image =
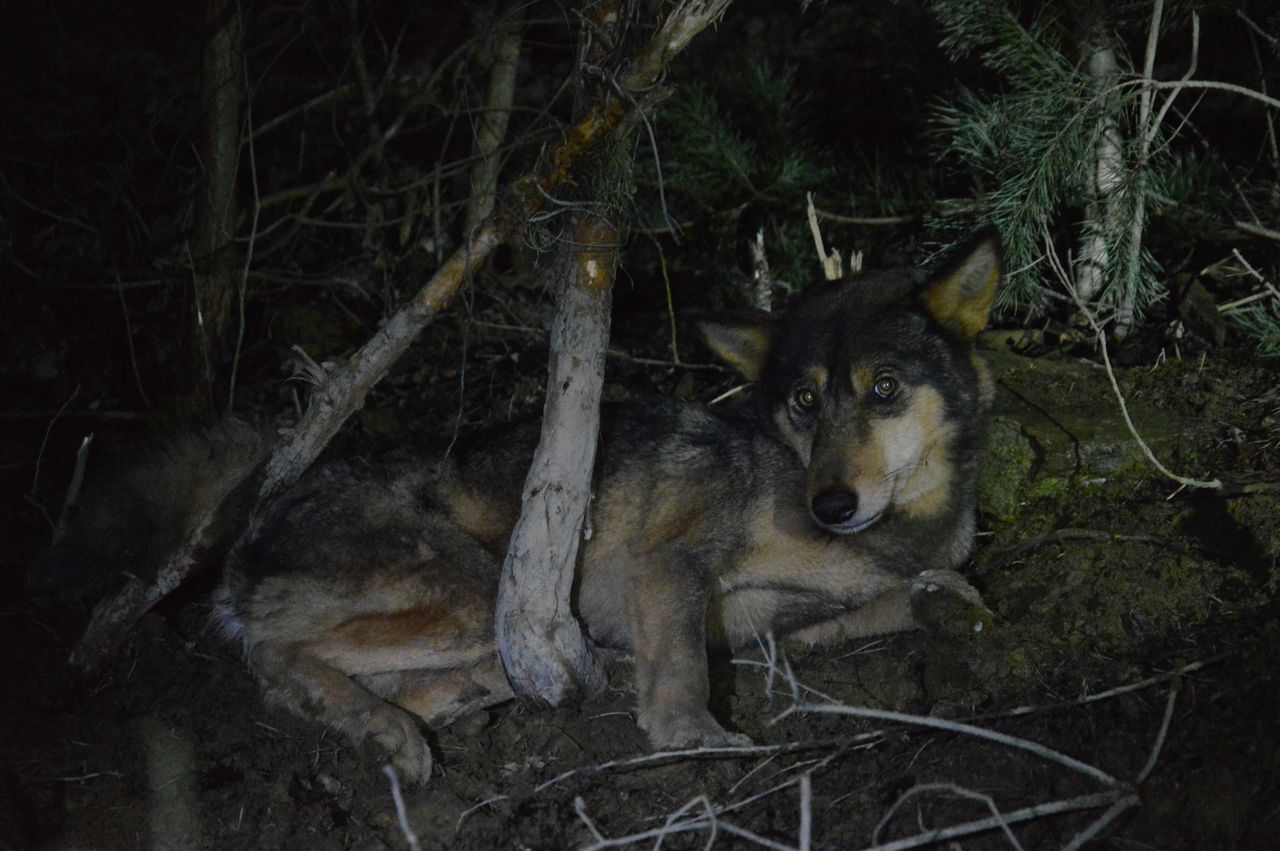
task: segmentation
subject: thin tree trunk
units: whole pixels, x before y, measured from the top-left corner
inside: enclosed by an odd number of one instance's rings
[[[223,362],[238,281],[238,267],[234,239],[238,211],[235,188],[239,160],[241,117],[243,102],[243,24],[238,0],[208,0],[206,10],[209,35],[203,50],[201,70],[202,132],[201,154],[203,173],[195,208],[193,241],[194,333],[187,335],[184,358],[189,397],[195,406],[210,414],[216,409],[215,399],[222,380]]]
[[[464,235],[469,234],[493,211],[496,201],[500,163],[498,149],[505,138],[514,98],[523,26],[523,5],[505,13],[497,22],[491,46],[492,56],[488,89],[484,109],[476,123],[473,151],[478,159],[470,175],[470,196],[464,221]]]
[[[544,705],[559,705],[580,688],[590,690],[603,684],[604,676],[570,607],[579,547],[590,507],[592,478],[599,431],[599,409],[609,337],[612,285],[618,261],[619,208],[606,202],[608,187],[631,182],[631,149],[621,128],[601,141],[594,174],[582,174],[574,200],[587,203],[589,209],[576,212],[558,249],[555,316],[551,332],[549,370],[541,436],[525,485],[522,514],[512,534],[503,567],[495,614],[495,630],[500,658],[513,689],[523,700]],[[582,69],[607,67],[625,34],[628,0],[597,0],[584,4]],[[596,99],[617,96],[583,73],[576,112],[585,114]]]
[[[1121,129],[1115,116],[1105,110],[1094,153],[1093,199],[1088,206],[1082,229],[1082,239],[1076,271],[1076,285],[1081,298],[1090,306],[1101,295],[1106,282],[1106,272],[1112,261],[1110,253],[1112,239],[1116,233],[1114,217],[1118,214],[1116,192],[1120,185],[1124,167],[1121,143]],[[1100,34],[1091,47],[1086,65],[1096,93],[1104,106],[1108,101],[1106,94],[1118,82],[1118,67],[1115,47]]]
[[[551,351],[541,439],[525,483],[522,514],[510,540],[498,596],[495,626],[499,651],[508,678],[519,697],[537,703],[557,706],[580,687],[589,690],[603,684],[603,675],[569,606],[579,547],[590,504],[592,477],[599,432],[599,408],[609,336],[612,286],[617,259],[617,231],[613,224],[585,213],[577,215],[557,262],[557,306],[551,333]]]
[[[1145,230],[1147,173],[1151,142],[1156,132],[1154,126],[1160,119],[1152,115],[1153,90],[1151,86],[1155,57],[1163,10],[1163,0],[1154,0],[1144,60],[1143,79],[1145,83],[1140,97],[1137,130],[1139,137],[1139,148],[1134,168],[1137,185],[1132,190],[1136,195],[1129,225],[1129,254],[1127,267],[1129,274],[1124,301],[1118,306],[1116,321],[1117,337],[1122,338],[1131,330],[1135,318],[1134,309],[1142,266],[1141,260],[1143,235]]]
[[[542,169],[515,182],[500,208],[438,268],[429,281],[376,332],[356,354],[320,379],[298,424],[275,447],[270,458],[205,516],[193,518],[182,547],[158,567],[153,581],[130,580],[117,594],[100,602],[70,659],[81,668],[92,668],[111,650],[138,618],[185,581],[201,563],[200,555],[218,547],[218,535],[242,526],[252,506],[261,506],[298,479],[347,420],[360,407],[371,388],[407,349],[415,337],[449,302],[469,276],[479,269],[502,242],[521,231],[527,220],[567,185],[572,184],[582,159],[623,122],[636,116],[636,100],[602,96],[549,156]],[[658,31],[617,75],[620,86],[641,93],[656,83],[668,64],[696,35],[720,17],[731,0],[687,0],[674,9]]]

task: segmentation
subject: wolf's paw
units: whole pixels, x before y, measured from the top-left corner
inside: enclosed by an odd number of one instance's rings
[[[410,783],[427,783],[432,772],[433,760],[430,749],[413,716],[403,710],[389,704],[383,703],[368,712],[363,719],[363,734],[357,743],[362,749],[373,748],[379,761],[389,760],[403,781]]]
[[[668,714],[641,725],[646,731],[653,750],[667,750],[697,747],[745,747],[754,744],[747,735],[726,731],[705,709],[695,714]]]
[[[959,574],[951,570],[925,570],[913,580],[910,590],[912,617],[922,627],[942,634],[955,636],[976,634],[991,630],[995,618],[977,591]]]

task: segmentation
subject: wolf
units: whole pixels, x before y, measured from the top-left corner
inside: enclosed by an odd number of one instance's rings
[[[993,385],[973,343],[986,325],[1001,278],[1002,252],[995,231],[983,230],[930,274],[886,271],[810,288],[784,313],[702,317],[697,324],[708,347],[754,385],[750,400],[734,408],[665,401],[604,408],[590,534],[581,547],[571,605],[592,644],[633,657],[637,723],[654,749],[745,743],[711,714],[708,653],[746,648],[767,634],[814,646],[950,622],[978,629],[991,618],[977,591],[956,572],[972,551],[976,520],[976,483]],[[503,554],[520,513],[522,485],[539,436],[538,422],[490,427],[459,440],[450,453],[398,450],[380,458],[321,464],[259,513],[227,553],[216,618],[242,646],[270,697],[361,742],[375,743],[408,779],[427,780],[433,759],[422,730],[514,697],[496,653],[494,611]],[[234,467],[254,461],[238,429]]]

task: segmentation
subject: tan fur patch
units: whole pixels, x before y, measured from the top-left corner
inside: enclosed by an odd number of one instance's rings
[[[852,368],[850,378],[852,387],[857,398],[861,398],[867,395],[871,390],[874,378],[873,372],[870,367],[857,365]]]
[[[872,443],[881,446],[888,473],[895,476],[896,506],[909,516],[921,517],[936,514],[948,503],[950,496],[950,483],[954,473],[947,446],[954,434],[954,429],[945,416],[945,406],[940,393],[928,386],[914,389],[907,411],[902,416],[875,423]]]
[[[510,523],[504,512],[498,509],[492,501],[462,488],[453,488],[439,495],[446,500],[446,509],[451,517],[466,533],[487,544],[499,538],[504,542],[510,531]]]
[[[686,535],[694,518],[706,512],[706,493],[690,492],[680,481],[662,480],[655,483],[643,502],[657,509],[653,511],[646,517],[642,509],[635,516],[644,518],[644,542],[647,549],[651,550]]]
[[[434,599],[415,606],[396,611],[367,613],[352,617],[330,630],[326,637],[328,641],[347,643],[354,648],[409,644],[421,641],[435,641],[446,640],[469,631],[470,625],[461,612]]]
[[[779,582],[833,602],[844,601],[854,607],[877,597],[902,581],[881,568],[869,554],[860,553],[851,539],[834,538],[815,533],[806,510],[789,502],[761,505],[747,520],[750,548],[728,574],[720,578],[722,637],[730,646],[741,647],[756,641],[778,613],[795,604],[775,587]]]
[[[444,726],[469,713],[513,698],[514,694],[496,657],[491,657],[473,667],[442,673],[418,683],[392,698],[396,704],[422,718],[433,728]]]

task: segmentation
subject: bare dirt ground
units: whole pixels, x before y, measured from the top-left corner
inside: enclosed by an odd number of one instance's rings
[[[1280,743],[1274,651],[1280,640],[1280,491],[1193,494],[1149,472],[1119,424],[1104,380],[1091,365],[1000,356],[1002,407],[994,429],[986,515],[971,575],[1000,619],[994,630],[978,635],[906,634],[820,654],[782,648],[770,667],[764,653],[718,664],[718,711],[761,746],[736,752],[648,757],[630,715],[625,666],[611,691],[575,706],[538,713],[507,706],[463,720],[435,735],[439,771],[430,786],[404,789],[404,816],[423,848],[557,848],[633,844],[663,848],[760,847],[859,848],[898,840],[985,819],[992,829],[959,840],[965,848],[1012,848],[1009,830],[1025,848],[1060,848],[1112,815],[1093,848],[1271,848],[1280,825]],[[65,663],[83,616],[31,608],[18,600],[25,561],[40,547],[39,529],[9,521],[0,630],[4,682],[0,742],[0,848],[409,848],[388,781],[376,762],[328,732],[264,705],[239,655],[207,628],[207,586],[188,589],[146,617],[100,677],[78,678]],[[1275,480],[1280,447],[1274,371],[1226,352],[1125,372],[1121,381],[1158,454],[1185,473]],[[6,462],[33,457],[42,434],[37,429],[6,451]],[[849,714],[848,706],[913,715],[896,721]],[[31,487],[29,468],[11,478],[10,494]],[[970,725],[1012,738],[999,742],[946,723]]]

